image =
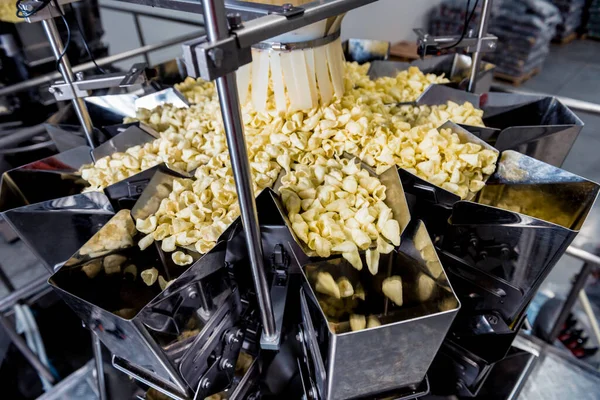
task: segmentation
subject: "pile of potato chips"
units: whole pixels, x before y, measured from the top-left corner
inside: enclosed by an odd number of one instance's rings
[[[430,84],[448,82],[442,77],[425,75],[413,67],[394,78],[382,78],[372,81],[367,75],[368,65],[345,64],[345,95],[329,104],[311,110],[278,112],[270,89],[266,111],[258,112],[248,103],[241,107],[255,194],[274,184],[281,170],[287,174],[281,179],[281,194],[296,235],[320,256],[327,257],[333,253],[343,254],[356,268],[363,268],[358,252],[366,249],[368,269],[375,274],[380,253],[390,252],[399,241],[399,227],[390,210],[383,202],[386,187],[352,161],[340,158],[344,152],[355,156],[380,173],[389,168],[398,166],[464,198],[481,189],[485,177],[495,170],[496,155],[476,144],[462,143],[455,133],[438,127],[448,120],[482,126],[482,112],[468,103],[461,105],[450,102],[440,106],[419,107],[399,106],[395,104],[416,99]],[[216,91],[212,83],[190,78],[176,86],[193,104],[187,109],[178,109],[168,104],[152,110],[138,110],[138,119],[160,132],[160,137],[152,142],[111,155],[81,169],[82,177],[90,183],[90,190],[99,190],[162,162],[174,169],[193,173],[196,179],[178,180],[172,193],[161,203],[157,212],[146,219],[137,221],[138,229],[146,235],[139,244],[143,249],[155,241],[162,241],[162,249],[171,253],[178,247],[188,247],[204,253],[214,246],[218,237],[239,214],[237,198]],[[192,262],[183,254],[173,253],[174,261],[180,265]]]

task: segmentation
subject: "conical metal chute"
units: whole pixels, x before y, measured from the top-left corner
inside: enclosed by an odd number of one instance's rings
[[[410,62],[392,61],[381,60],[377,58],[372,58],[364,61],[372,62],[368,73],[371,79],[387,76],[393,77],[399,72],[407,69],[412,66],[417,67],[425,74],[443,75],[451,81],[444,85],[462,90],[467,90],[471,69],[472,60],[470,56],[461,54],[449,54],[447,55],[431,57]],[[482,60],[480,70],[477,76],[477,94],[485,93],[489,92],[493,79],[494,65],[486,62]]]
[[[450,101],[460,104],[468,102],[483,110],[483,120],[484,126],[474,126],[461,124],[461,126],[501,151],[508,150],[515,150],[555,166],[562,165],[578,135],[583,127],[583,122],[569,109],[565,106],[555,97],[494,92],[477,95],[443,85],[434,85],[429,86],[414,102],[399,104],[416,106],[431,105],[440,105]]]
[[[496,172],[490,177],[482,191],[471,201],[461,200],[444,204],[432,202],[423,198],[413,213],[428,216],[440,258],[459,297],[463,306],[431,370],[434,393],[445,390],[443,383],[463,379],[461,394],[471,396],[475,395],[483,383],[493,364],[505,356],[525,319],[525,312],[536,291],[579,231],[597,196],[600,187],[595,183],[509,149],[501,154]]]
[[[358,271],[341,257],[307,264],[303,268],[305,280],[301,290],[301,299],[304,335],[316,375],[316,385],[321,399],[369,398],[376,394],[414,391],[426,379],[425,375],[460,307],[441,264],[437,258],[424,224],[420,221],[413,220],[403,234],[400,247],[389,255],[382,255],[382,267],[375,277],[366,270]],[[334,279],[347,278],[354,288],[364,287],[365,299],[357,309],[357,313],[376,317],[382,325],[352,332],[348,322],[334,323],[330,313],[325,306],[331,307],[330,298],[316,290],[319,273],[329,273]],[[382,281],[392,276],[399,276],[402,281],[403,301],[402,308],[397,308],[381,291]],[[420,291],[427,285],[426,293]]]
[[[6,211],[18,207],[67,196],[78,194],[88,185],[78,176],[77,172],[81,166],[92,161],[89,147],[83,146],[7,171],[3,174],[0,185],[0,211]]]
[[[14,208],[0,214],[20,239],[24,241],[49,271],[54,272],[67,260],[70,255],[91,237],[115,214],[109,201],[102,193],[93,192],[54,199],[30,205]]]

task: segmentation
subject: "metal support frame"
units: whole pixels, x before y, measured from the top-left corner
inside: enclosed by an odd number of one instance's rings
[[[140,19],[138,14],[133,14],[134,22],[134,28],[135,26],[137,36],[140,43],[140,46],[144,46],[146,45],[143,33],[140,22]],[[150,65],[150,61],[148,53],[144,53],[144,58],[147,65]]]
[[[48,89],[57,100],[72,100],[76,98],[83,98],[89,96],[91,90],[106,89],[116,87],[126,87],[147,82],[147,78],[145,73],[147,64],[143,63],[138,63],[133,65],[131,69],[125,73],[118,72],[92,76],[84,78],[82,73],[77,74],[77,80],[69,84],[63,81],[57,81]]]
[[[93,352],[95,361],[96,377],[98,390],[99,400],[107,400],[106,387],[105,383],[104,368],[102,354],[102,345],[100,340],[97,335],[90,331],[92,339]]]
[[[484,0],[482,8],[481,18],[476,38],[471,34],[461,39],[460,36],[431,36],[427,34],[421,29],[413,29],[418,37],[418,42],[420,49],[421,56],[429,54],[434,54],[445,48],[440,45],[448,45],[454,48],[465,48],[466,53],[473,53],[470,75],[467,90],[473,93],[476,91],[477,77],[481,62],[482,53],[494,51],[496,49],[497,37],[488,33],[487,30],[491,14],[492,4],[492,0]]]
[[[231,33],[216,40],[201,38],[192,41],[184,46],[184,53],[189,75],[207,80],[213,80],[235,71],[240,67],[251,62],[251,46],[279,35],[346,12],[364,5],[372,3],[378,0],[319,0],[306,4],[301,7],[281,7],[279,12],[274,12],[232,27]],[[139,0],[141,4],[155,5],[154,0],[148,3],[144,0]],[[160,3],[180,3],[180,0],[167,0]],[[248,7],[258,7],[259,5],[248,3]],[[208,25],[206,11],[204,14],[205,24]],[[221,7],[224,15],[226,6],[229,2]]]
[[[164,41],[156,44],[147,45],[141,48],[129,50],[124,52],[98,59],[96,61],[99,66],[106,66],[121,61],[136,57],[143,54],[163,49],[175,45],[180,44],[196,37],[201,33],[195,32]],[[0,96],[3,96],[24,91],[41,85],[48,84],[61,77],[60,73],[56,72],[43,75],[32,79],[8,86],[0,88]],[[94,63],[90,61],[76,66],[72,68],[74,73],[85,71],[95,68]]]
[[[248,158],[239,103],[235,73],[231,72],[224,76],[217,78],[216,83],[233,173],[235,181],[243,227],[251,265],[252,275],[260,311],[261,320],[263,327],[263,338],[269,342],[279,342],[279,337],[275,327],[274,315],[265,275],[261,238],[253,189],[251,171]],[[229,33],[224,4],[218,4],[217,0],[203,0],[204,18],[208,39],[212,44],[228,37]]]
[[[76,93],[73,84],[75,77],[69,61],[65,53],[63,55],[64,47],[60,35],[55,22],[53,19],[45,19],[41,21],[55,57],[59,62],[59,68],[64,82],[70,86],[72,91]],[[76,96],[72,101],[77,117],[83,129],[88,144],[91,148],[95,147],[92,135],[93,133],[93,128],[90,116],[86,106],[84,100]]]
[[[492,0],[484,0],[479,28],[477,35],[477,43],[476,50],[473,54],[472,59],[471,73],[468,85],[468,91],[474,93],[476,89],[477,79],[476,79],[479,68],[484,47],[483,39],[487,34],[487,29],[490,17],[492,5]]]
[[[600,343],[600,326],[593,311],[585,291],[585,284],[589,275],[592,271],[593,267],[600,267],[600,257],[591,253],[569,245],[566,252],[569,255],[584,261],[584,264],[574,281],[570,291],[555,321],[547,341],[552,344],[557,337],[571,310],[577,299],[579,299],[589,320],[592,329],[597,341]]]

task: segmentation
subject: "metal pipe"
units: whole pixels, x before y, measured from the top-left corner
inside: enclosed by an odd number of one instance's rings
[[[21,143],[34,137],[46,132],[45,128],[43,124],[40,124],[29,127],[21,129],[9,135],[4,136],[0,138],[0,149],[12,148],[17,146]]]
[[[55,57],[59,62],[59,69],[63,78],[65,83],[71,86],[71,91],[76,92],[73,83],[75,77],[69,61],[65,53],[63,55],[64,49],[61,38],[54,19],[51,18],[42,20],[42,24]],[[85,136],[89,146],[93,149],[95,147],[92,136],[93,132],[93,126],[87,108],[83,99],[76,97],[72,99],[74,109],[84,131]]]
[[[202,32],[194,32],[158,43],[149,45],[139,48],[130,50],[117,54],[95,60],[99,66],[103,66],[139,56],[141,54],[158,50],[188,41],[202,35]],[[61,78],[61,74],[57,72],[48,74],[12,85],[0,88],[0,96],[2,96],[27,90],[45,84],[49,84],[57,79]],[[72,68],[74,73],[89,70],[95,68],[94,63],[90,61],[79,65]]]
[[[163,15],[151,12],[144,11],[135,9],[124,8],[102,3],[104,4],[98,4],[99,8],[113,11],[131,14],[152,18],[153,18],[176,23],[202,27],[203,25],[200,21],[192,21],[172,16]]]
[[[556,95],[532,91],[526,90],[519,90],[509,85],[497,83],[494,83],[491,87],[493,90],[517,94],[534,95],[541,96],[554,97],[570,109],[575,110],[596,114],[600,114],[600,104],[595,103]]]
[[[0,312],[3,313],[10,309],[18,302],[23,299],[31,296],[35,294],[44,289],[51,289],[47,284],[47,282],[49,275],[44,275],[34,280],[29,282],[25,285],[17,289],[13,292],[6,296],[0,299]]]
[[[140,46],[144,46],[146,45],[141,27],[140,21],[138,15],[134,13],[133,15],[134,19],[134,24],[140,45]],[[150,66],[150,62],[148,53],[144,53],[144,58],[147,65]]]
[[[594,311],[586,294],[583,288],[579,293],[579,299],[589,320],[591,326],[593,331],[596,338],[597,343],[600,343],[600,327],[598,321],[595,316]]]
[[[488,24],[490,17],[492,5],[491,6],[492,0],[484,0],[482,8],[481,17],[479,28],[477,36],[477,51],[473,52],[472,59],[471,71],[468,86],[468,91],[472,93],[476,92],[477,76],[481,62],[482,53],[479,47],[483,45],[482,40],[487,34],[487,30]]]
[[[102,356],[102,345],[97,335],[90,331],[92,339],[93,352],[95,361],[96,372],[97,386],[98,390],[99,400],[107,400],[106,387],[105,383],[104,368]]]
[[[216,83],[233,173],[237,192],[244,232],[250,260],[253,280],[259,306],[264,338],[270,341],[277,341],[274,315],[264,270],[261,238],[252,183],[252,179],[243,129],[235,73],[231,73],[216,79]],[[207,0],[203,2],[204,14],[204,22],[208,38],[212,43],[226,38],[229,34],[225,12],[224,3],[217,0]]]
[[[600,257],[586,251],[573,246],[569,246],[566,251],[566,255],[567,254],[582,260],[586,262],[586,263],[590,263],[600,267]]]
[[[15,331],[10,322],[4,315],[0,314],[0,325],[4,330],[13,343],[30,364],[38,373],[40,375],[50,383],[55,383],[56,379],[43,363],[39,359],[36,354],[34,354],[20,335]]]
[[[593,269],[593,264],[586,261],[577,275],[563,304],[546,340],[551,345],[558,336],[572,309],[580,293],[584,288],[589,276]]]

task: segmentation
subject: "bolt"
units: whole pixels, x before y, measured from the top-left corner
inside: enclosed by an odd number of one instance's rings
[[[492,325],[496,325],[498,322],[498,317],[494,315],[490,315],[488,318],[488,320]]]
[[[203,378],[200,383],[200,387],[203,389],[207,389],[209,388],[211,384],[208,378]]]
[[[227,343],[229,344],[238,343],[239,341],[236,334],[232,333],[227,333],[226,338]]]
[[[230,369],[234,367],[228,359],[224,358],[225,359],[222,359],[220,363],[220,367],[222,370],[226,369]]]
[[[490,49],[494,49],[496,47],[496,43],[491,41],[489,43],[488,41],[488,46]]]
[[[316,391],[314,387],[311,387],[308,392],[308,398],[311,399],[315,399],[317,398],[316,393]]]
[[[223,60],[223,50],[219,48],[215,48],[208,51],[208,55],[211,59],[212,60],[215,67],[220,68],[222,64]]]
[[[282,5],[282,8],[284,12],[292,11],[291,10],[295,7],[290,3],[286,3]]]
[[[84,73],[82,72],[77,72],[76,75],[76,79],[80,81],[84,79]]]
[[[49,87],[48,91],[53,94],[54,93],[56,92],[56,88],[52,87]]]
[[[227,14],[227,20],[229,24],[230,29],[238,29],[243,27],[243,23],[241,14],[237,13],[231,13]]]
[[[301,333],[302,332],[298,332],[296,335],[296,340],[301,343],[303,342],[303,337]]]

